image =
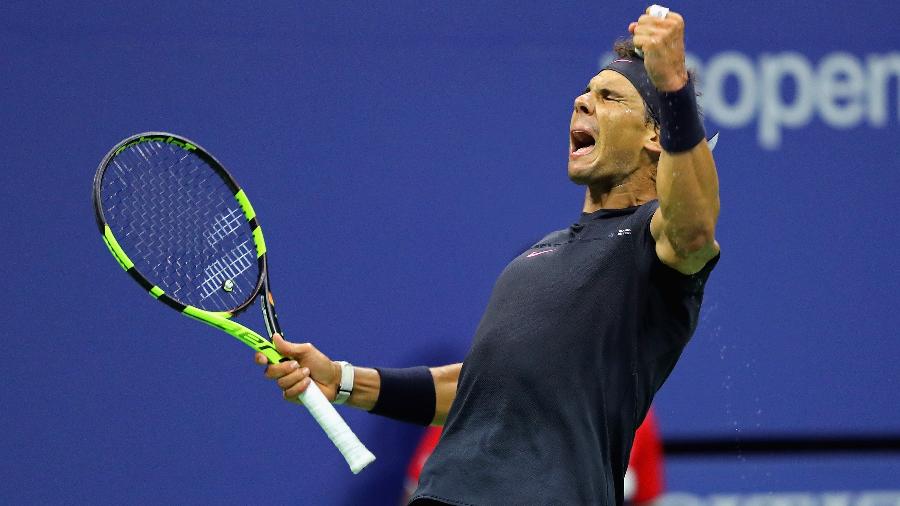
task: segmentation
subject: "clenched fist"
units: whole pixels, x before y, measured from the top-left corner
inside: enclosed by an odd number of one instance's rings
[[[663,92],[673,92],[681,89],[688,82],[688,75],[685,63],[684,28],[684,20],[681,15],[670,10],[664,19],[651,16],[648,9],[637,21],[630,23],[628,30],[632,34],[635,47],[642,49],[644,56],[644,65],[651,80],[657,89]]]

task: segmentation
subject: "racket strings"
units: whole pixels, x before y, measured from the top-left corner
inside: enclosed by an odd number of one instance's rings
[[[211,311],[227,311],[243,305],[254,293],[260,273],[251,229],[231,189],[209,164],[194,153],[164,142],[149,141],[133,145],[117,154],[108,165],[101,183],[101,202],[104,216],[112,231],[141,274],[178,301]]]

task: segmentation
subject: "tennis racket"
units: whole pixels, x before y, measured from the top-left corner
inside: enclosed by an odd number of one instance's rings
[[[93,201],[97,223],[105,243],[122,268],[145,290],[171,309],[224,331],[265,356],[273,363],[289,360],[277,352],[271,342],[232,318],[249,307],[258,296],[268,336],[281,332],[270,291],[265,242],[254,211],[245,193],[218,160],[194,142],[174,134],[159,132],[148,132],[126,138],[110,150],[98,168],[93,181]],[[340,451],[355,475],[375,459],[343,420],[315,383],[314,382],[298,397]]]

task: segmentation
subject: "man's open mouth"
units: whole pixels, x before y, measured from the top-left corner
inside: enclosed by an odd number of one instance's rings
[[[571,155],[574,157],[582,156],[589,153],[594,149],[595,143],[595,139],[589,132],[582,130],[573,130],[570,132],[571,146]]]

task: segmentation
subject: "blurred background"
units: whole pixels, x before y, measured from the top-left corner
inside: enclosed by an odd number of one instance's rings
[[[280,319],[289,340],[315,342],[328,356],[361,365],[434,365],[462,360],[496,277],[509,260],[538,237],[578,220],[584,191],[565,178],[571,104],[645,5],[637,2],[231,2],[5,2],[0,5],[0,129],[3,158],[3,283],[7,294],[2,326],[7,344],[0,375],[0,503],[193,503],[398,504],[406,465],[424,429],[346,409],[341,412],[379,460],[356,477],[303,409],[284,402],[243,345],[219,331],[179,317],[143,293],[107,253],[93,222],[90,179],[107,149],[129,134],[150,130],[173,131],[201,143],[233,171],[251,199],[265,231]],[[676,505],[900,505],[900,427],[898,213],[900,4],[867,0],[852,2],[754,2],[671,2],[668,6],[684,15],[690,63],[698,70],[708,133],[722,132],[717,149],[722,208],[718,236],[724,255],[708,284],[701,325],[655,404],[666,453],[666,503]]]

